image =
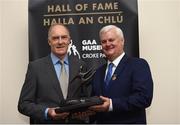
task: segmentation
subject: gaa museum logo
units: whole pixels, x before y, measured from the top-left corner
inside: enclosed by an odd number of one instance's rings
[[[89,59],[96,58],[96,59],[100,58],[104,58],[106,56],[100,51],[102,50],[102,46],[97,44],[96,40],[83,40],[81,41],[82,45],[82,52],[84,53],[82,53],[81,57],[77,49],[77,48],[73,43],[71,39],[70,41],[70,45],[69,43],[68,51],[69,55],[73,54],[74,56],[78,56],[78,57],[80,60],[82,55],[83,60],[84,59]]]

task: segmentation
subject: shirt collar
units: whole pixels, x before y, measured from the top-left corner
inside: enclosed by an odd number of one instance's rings
[[[59,63],[59,59],[56,55],[51,52],[51,55],[50,55],[53,63],[54,65],[58,63]],[[68,65],[69,64],[68,60],[68,56],[67,53],[64,59],[64,63]]]
[[[116,67],[117,67],[119,63],[125,54],[125,52],[124,52],[119,56],[112,62],[110,62],[108,59],[108,66],[110,63],[114,63],[112,64]]]

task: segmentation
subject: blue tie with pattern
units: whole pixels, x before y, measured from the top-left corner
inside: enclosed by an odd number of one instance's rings
[[[108,65],[108,69],[105,81],[107,87],[109,84],[110,79],[111,80],[112,71],[113,65],[113,63],[111,63]]]

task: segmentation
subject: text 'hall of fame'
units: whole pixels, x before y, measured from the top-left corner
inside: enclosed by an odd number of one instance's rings
[[[117,2],[106,2],[104,3],[92,3],[86,4],[88,3],[80,4],[80,3],[73,5],[75,6],[70,6],[70,4],[63,4],[51,5],[47,5],[47,10],[46,14],[44,14],[43,24],[44,26],[48,26],[55,23],[62,23],[66,25],[81,24],[92,24],[97,23],[101,24],[118,23],[122,23],[123,21],[123,11],[120,11],[119,3]],[[96,18],[94,17],[97,16]],[[75,17],[77,18],[74,18]]]

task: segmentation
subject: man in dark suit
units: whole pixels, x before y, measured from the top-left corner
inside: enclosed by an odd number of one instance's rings
[[[107,64],[104,65],[97,69],[92,82],[93,94],[99,96],[105,102],[101,105],[97,105],[89,108],[92,110],[96,111],[97,113],[95,117],[96,123],[113,123],[124,124],[129,123],[136,124],[134,123],[145,124],[146,122],[146,117],[145,108],[149,107],[151,103],[153,94],[153,83],[151,74],[150,69],[147,62],[143,59],[139,58],[128,57],[125,53],[123,47],[124,49],[124,38],[123,33],[121,29],[113,25],[108,25],[101,29],[99,34],[103,52],[107,58]]]
[[[25,115],[30,117],[31,123],[81,123],[84,121],[73,119],[71,119],[69,112],[57,113],[56,114],[55,110],[64,99],[74,98],[78,98],[83,94],[87,95],[89,93],[82,93],[82,87],[81,82],[82,84],[81,78],[78,76],[81,71],[83,72],[87,70],[86,64],[74,56],[68,56],[67,52],[68,50],[68,46],[70,43],[70,34],[68,29],[62,24],[55,24],[50,27],[48,34],[48,42],[51,48],[51,54],[47,56],[29,63],[24,85],[23,85],[19,100],[18,107],[19,112]],[[61,79],[61,74],[66,75],[62,81]],[[62,74],[61,70],[65,72],[63,72]],[[62,70],[63,66],[64,70]]]

